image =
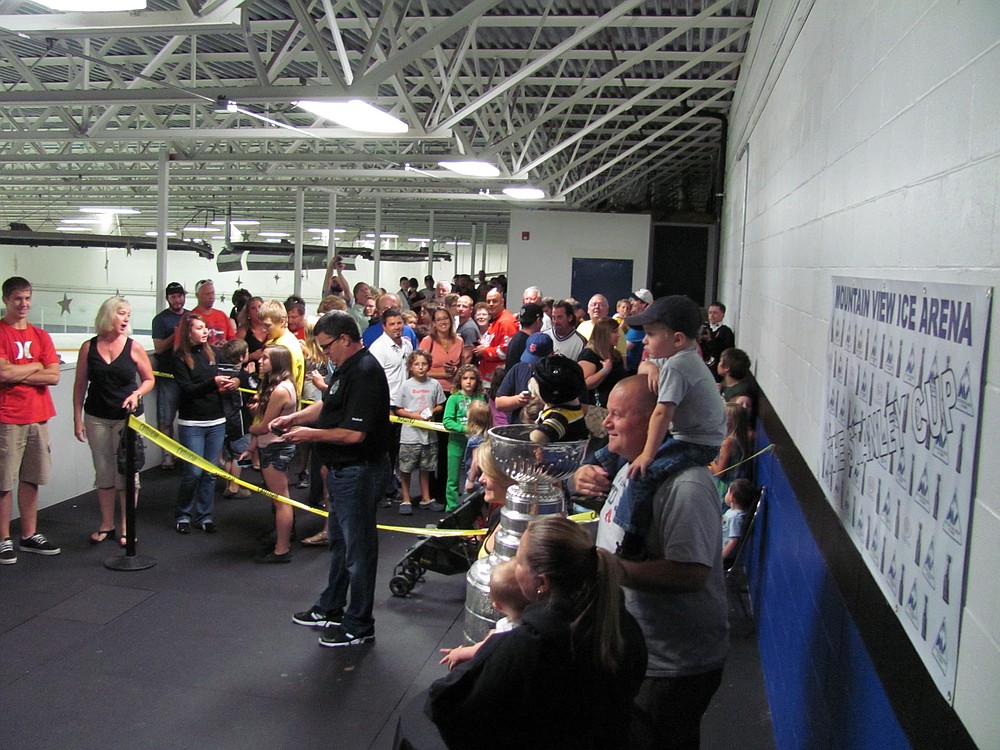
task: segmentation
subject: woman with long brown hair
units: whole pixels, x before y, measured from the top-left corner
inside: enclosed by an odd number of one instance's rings
[[[611,318],[601,318],[595,323],[589,340],[578,361],[584,374],[588,391],[591,395],[591,402],[599,406],[606,407],[609,394],[614,386],[627,375],[622,356],[617,349],[620,334],[618,321]]]
[[[445,393],[451,392],[452,379],[458,367],[464,363],[464,345],[462,339],[456,335],[452,316],[446,307],[438,307],[433,310],[430,334],[422,339],[418,348],[431,353],[432,361],[428,375],[440,383]]]
[[[532,747],[546,745],[580,748],[613,748],[627,746],[631,704],[644,678],[646,659],[644,640],[638,625],[625,609],[619,587],[619,566],[610,553],[596,548],[583,528],[563,517],[549,516],[531,522],[519,541],[514,574],[523,596],[530,602],[521,614],[521,625],[508,632],[494,634],[483,643],[475,656],[432,685],[425,709],[449,747]],[[565,711],[553,705],[553,696],[579,696],[590,705],[602,707],[599,711]],[[500,706],[511,719],[495,736],[483,731],[482,717]]]

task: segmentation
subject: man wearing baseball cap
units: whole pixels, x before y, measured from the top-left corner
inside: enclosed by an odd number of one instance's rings
[[[515,364],[521,361],[521,356],[525,349],[526,342],[531,335],[541,332],[544,311],[541,305],[536,303],[525,303],[520,310],[518,315],[519,331],[511,338],[507,353],[507,365]]]
[[[520,423],[521,411],[532,399],[528,391],[528,383],[532,376],[538,363],[553,353],[552,339],[546,334],[537,332],[528,337],[519,362],[510,365],[497,392],[496,404],[498,410],[510,413],[510,424]]]
[[[626,343],[625,364],[626,371],[630,374],[636,374],[643,357],[645,332],[640,328],[631,327],[626,330],[624,338]],[[653,301],[653,296],[647,288],[640,288],[631,293],[629,314],[633,316],[641,314]]]
[[[175,331],[185,313],[186,291],[179,282],[171,282],[166,286],[165,295],[168,306],[152,319],[152,333],[155,355],[154,368],[157,373],[162,373],[164,377],[157,376],[156,381],[157,413],[157,429],[168,437],[173,437],[173,424],[177,411],[179,392],[177,384],[173,377],[173,347]],[[174,469],[173,457],[165,452],[161,467],[165,469]]]

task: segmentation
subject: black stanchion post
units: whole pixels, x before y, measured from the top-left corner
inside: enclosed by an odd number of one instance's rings
[[[136,473],[135,446],[137,435],[126,420],[121,437],[125,446],[125,475],[126,491],[125,514],[126,536],[126,550],[124,556],[114,556],[107,559],[104,563],[105,567],[113,570],[130,571],[146,569],[155,566],[157,559],[147,556],[140,556],[136,554],[136,487],[135,483]]]

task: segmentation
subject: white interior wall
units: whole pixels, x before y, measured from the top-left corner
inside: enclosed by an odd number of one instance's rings
[[[761,4],[731,123],[720,296],[741,302],[734,316],[741,346],[752,355],[759,379],[794,440],[817,474],[821,427],[822,386],[833,274],[1000,286],[1000,5],[994,0],[765,0]],[[996,685],[1000,683],[1000,598],[995,570],[1000,546],[1000,463],[988,460],[1000,437],[1000,355],[994,339],[985,381],[977,497],[970,536],[970,555],[954,707],[980,747],[1000,747],[1000,724],[995,717]],[[993,304],[991,330],[998,331],[1000,305]],[[745,221],[743,182],[747,181]]]
[[[508,306],[514,309],[520,306],[521,292],[529,285],[539,286],[544,294],[559,299],[570,295],[572,258],[634,259],[632,289],[646,285],[651,223],[649,215],[598,214],[579,212],[518,209],[511,212],[508,246],[508,275],[511,300]],[[522,240],[522,232],[528,232],[530,239]]]

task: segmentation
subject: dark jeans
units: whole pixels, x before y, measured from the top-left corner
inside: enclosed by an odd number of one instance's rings
[[[192,518],[196,525],[211,522],[214,504],[216,477],[192,463],[184,462],[175,511],[175,522],[190,522]],[[208,427],[178,425],[179,442],[184,446],[211,463],[219,457],[225,438],[225,423]]]
[[[376,525],[376,510],[384,494],[392,472],[387,455],[368,463],[327,469],[327,483],[329,498],[328,532],[331,557],[328,584],[315,605],[325,612],[343,612],[342,625],[347,632],[356,635],[367,635],[374,630],[373,606],[378,556],[378,543]]]
[[[700,746],[700,721],[721,682],[723,669],[721,668],[697,675],[676,677],[648,677],[643,681],[635,701],[639,716],[632,722],[630,746],[641,749],[658,748],[665,750],[698,750]]]

